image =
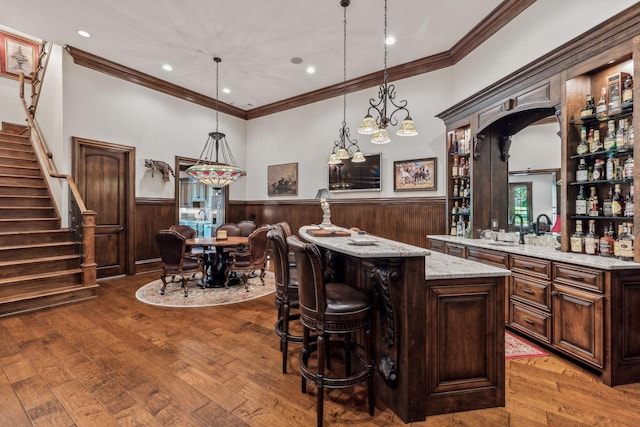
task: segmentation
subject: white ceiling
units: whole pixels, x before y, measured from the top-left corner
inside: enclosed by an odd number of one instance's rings
[[[343,78],[343,8],[338,0],[81,0],[30,0],[3,2],[0,25],[62,46],[68,45],[208,96],[215,97],[215,65],[212,58],[220,55],[220,101],[248,110],[342,82]],[[502,0],[388,0],[388,32],[397,38],[396,44],[388,48],[388,67],[394,66],[448,50],[478,23],[500,4]],[[347,10],[347,80],[381,70],[384,63],[384,0],[352,0]],[[75,33],[81,28],[93,36],[86,40]],[[317,71],[313,76],[305,72],[307,65],[313,65]],[[300,65],[291,64],[291,57],[300,57],[304,61]],[[164,63],[172,64],[173,72],[167,72],[161,68]],[[229,87],[231,94],[222,94],[222,87]]]

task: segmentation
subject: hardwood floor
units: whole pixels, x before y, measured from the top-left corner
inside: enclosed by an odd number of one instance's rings
[[[0,319],[0,426],[161,426],[309,426],[315,424],[315,387],[309,386],[309,394],[301,394],[297,360],[298,345],[290,345],[290,369],[282,375],[279,345],[273,330],[276,313],[272,295],[240,304],[207,308],[171,309],[142,304],[133,296],[139,286],[157,278],[157,273],[101,281],[98,299]],[[592,374],[557,356],[506,360],[506,407],[434,416],[412,426],[637,426],[640,422],[640,384],[607,387]],[[378,402],[374,417],[367,415],[365,387],[331,391],[325,402],[325,425],[405,425],[391,412]]]

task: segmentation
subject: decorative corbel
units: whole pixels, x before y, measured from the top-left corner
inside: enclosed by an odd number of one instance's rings
[[[476,134],[474,135],[473,136],[473,147],[474,145],[473,154],[473,158],[477,161],[480,157],[480,153],[482,146],[482,144],[486,137],[486,135],[482,134]]]
[[[555,106],[554,105],[555,111],[555,116],[558,122],[559,128],[558,132],[557,133],[558,137],[562,138],[561,136],[562,132],[561,113],[561,105],[559,104]]]
[[[397,267],[392,265],[381,264],[375,266],[372,270],[371,277],[373,281],[376,299],[380,305],[380,312],[378,320],[380,329],[379,332],[382,339],[382,350],[378,367],[378,371],[387,383],[391,385],[395,385],[398,375],[397,369],[398,351],[396,321],[396,308],[393,303],[391,295],[392,283],[400,280],[400,271]]]
[[[506,135],[501,137],[500,138],[501,160],[506,161],[510,158],[509,152],[512,140],[511,141],[512,136],[510,135]]]

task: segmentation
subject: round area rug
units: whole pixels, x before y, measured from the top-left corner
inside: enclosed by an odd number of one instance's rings
[[[197,282],[188,282],[188,296],[184,298],[184,292],[179,282],[168,283],[164,295],[159,294],[162,286],[162,281],[158,279],[143,286],[137,290],[135,296],[141,302],[153,305],[168,307],[200,307],[221,305],[237,303],[265,296],[275,291],[275,281],[273,272],[265,272],[265,286],[261,284],[259,277],[249,278],[248,293],[243,284],[233,285],[228,288],[202,288],[196,285]]]

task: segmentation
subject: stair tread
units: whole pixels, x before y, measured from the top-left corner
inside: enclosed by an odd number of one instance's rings
[[[55,228],[57,229],[45,230],[30,230],[8,231],[4,231],[0,232],[0,237],[4,236],[17,235],[41,234],[53,233],[57,234],[62,233],[69,233],[71,229],[67,228]]]
[[[82,269],[78,268],[78,269],[65,270],[49,272],[40,273],[27,275],[15,276],[10,278],[0,279],[0,285],[9,284],[17,282],[31,281],[34,280],[45,279],[55,277],[61,277],[81,273]]]
[[[98,288],[100,286],[98,284],[92,285],[88,285],[77,284],[73,285],[68,285],[60,287],[55,288],[49,291],[40,291],[28,292],[22,293],[18,295],[5,297],[0,297],[0,304],[5,304],[13,302],[17,302],[31,299],[35,299],[54,295],[67,293],[71,291],[90,289]]]
[[[0,194],[0,198],[12,198],[37,199],[48,199],[51,198],[47,195],[26,195],[22,194],[10,195],[4,195]]]
[[[11,178],[17,178],[32,179],[36,179],[41,180],[42,178],[39,174],[38,176],[24,175],[16,174],[4,173],[0,172],[0,177]]]
[[[60,261],[68,259],[80,258],[80,255],[76,254],[69,255],[60,255],[56,256],[46,257],[31,258],[22,260],[0,261],[0,267],[11,265],[21,265],[33,263],[41,263],[49,261]]]
[[[0,206],[0,210],[14,210],[18,209],[27,210],[49,210],[53,209],[53,206],[27,206],[29,207],[21,206]]]
[[[8,221],[16,222],[37,221],[56,221],[57,217],[55,218],[0,218],[0,222],[10,222]]]
[[[32,248],[36,248],[57,247],[62,246],[75,245],[75,242],[69,241],[65,241],[63,242],[56,242],[38,243],[23,245],[0,246],[0,251],[5,250],[25,249]]]

